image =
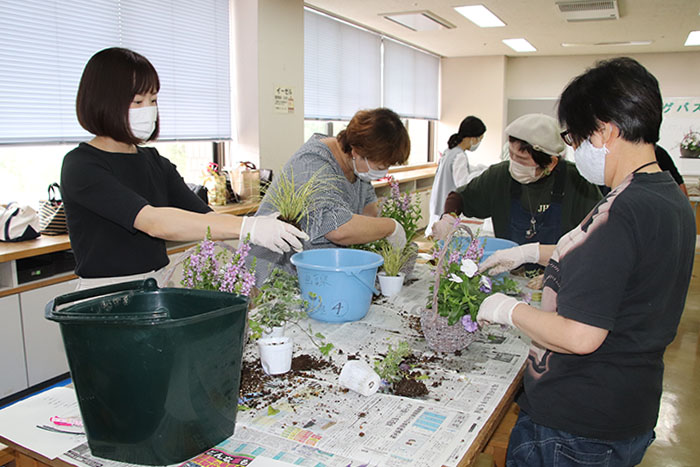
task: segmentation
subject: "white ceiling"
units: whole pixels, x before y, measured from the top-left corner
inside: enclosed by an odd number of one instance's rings
[[[700,51],[700,46],[683,47],[689,31],[700,30],[700,0],[618,0],[620,19],[571,23],[564,20],[553,0],[306,0],[307,5],[401,40],[444,57],[491,55],[524,56],[539,55],[618,54]],[[420,32],[413,31],[383,18],[380,14],[427,10],[455,25],[454,29]],[[504,28],[480,28],[456,12],[452,7],[482,3],[507,24]],[[636,46],[620,46],[606,45],[562,48],[561,42],[578,43],[619,42],[621,41],[653,41],[650,45]],[[524,37],[536,48],[536,52],[516,53],[500,40]]]

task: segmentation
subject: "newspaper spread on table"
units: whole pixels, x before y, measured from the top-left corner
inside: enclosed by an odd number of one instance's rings
[[[187,467],[226,467],[247,466],[256,458],[272,458],[296,465],[322,467],[373,466],[457,466],[521,369],[528,353],[529,341],[516,329],[490,325],[467,349],[455,354],[433,354],[419,333],[410,326],[410,315],[417,316],[427,303],[429,287],[433,279],[428,265],[418,263],[399,296],[379,299],[373,303],[366,317],[356,322],[340,324],[312,322],[313,332],[321,332],[336,348],[331,354],[336,368],[341,368],[348,358],[361,359],[371,364],[386,353],[389,345],[395,348],[402,341],[407,341],[416,355],[435,356],[422,366],[429,395],[416,399],[381,392],[366,397],[339,387],[337,370],[330,368],[278,383],[287,385],[285,397],[262,408],[238,411],[234,435],[217,446],[180,465]],[[85,443],[60,456],[61,460],[83,467],[119,467],[127,464],[94,457]],[[295,354],[303,351],[320,356],[306,335],[292,328],[285,332],[295,340]],[[257,360],[257,351],[253,345],[247,344],[244,359]],[[525,289],[524,280],[519,280],[521,287]]]

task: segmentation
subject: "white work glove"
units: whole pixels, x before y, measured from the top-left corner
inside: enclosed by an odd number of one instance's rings
[[[395,222],[395,227],[392,233],[385,238],[394,248],[402,250],[406,244],[406,237],[405,232],[401,224],[394,219],[391,219]]]
[[[444,214],[438,221],[433,224],[431,236],[436,240],[445,240],[455,229],[458,224],[459,220],[455,217],[449,214]]]
[[[301,251],[302,245],[299,239],[305,240],[309,239],[308,235],[288,223],[278,220],[279,212],[271,213],[273,214],[251,217],[249,216],[243,217],[243,222],[241,226],[240,238],[245,239],[246,235],[250,234],[250,242],[269,249],[280,254],[290,251],[290,247],[297,251]]]
[[[479,272],[488,271],[488,274],[493,276],[516,268],[521,265],[527,263],[536,263],[539,259],[539,243],[530,243],[524,245],[496,251],[479,265]]]
[[[492,323],[513,326],[512,317],[513,310],[518,304],[523,303],[514,298],[501,293],[495,293],[484,300],[479,309],[477,316],[477,323],[481,326]]]

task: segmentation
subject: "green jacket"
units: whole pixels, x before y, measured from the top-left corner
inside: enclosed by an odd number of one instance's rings
[[[509,173],[509,160],[492,165],[466,185],[459,187],[456,191],[461,197],[463,214],[468,217],[484,218],[492,217],[495,237],[507,238],[510,228],[511,184],[516,182]],[[591,210],[602,198],[599,188],[585,180],[579,173],[573,163],[560,159],[559,163],[566,164],[566,174],[562,207],[562,233],[566,233],[578,225]],[[551,175],[530,184],[522,185],[521,202],[525,210],[545,209],[549,206],[555,177]]]

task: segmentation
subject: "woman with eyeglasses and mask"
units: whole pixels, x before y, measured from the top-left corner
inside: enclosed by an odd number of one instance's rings
[[[403,248],[406,242],[405,233],[401,225],[393,219],[380,217],[376,194],[371,182],[385,177],[390,166],[406,163],[410,153],[410,140],[407,130],[396,113],[386,108],[358,111],[352,118],[346,128],[333,137],[317,134],[312,135],[290,159],[282,169],[288,179],[293,179],[297,187],[308,181],[313,175],[321,172],[324,182],[334,187],[313,196],[310,203],[310,212],[303,218],[300,227],[310,238],[304,242],[304,249],[331,248],[343,247],[385,239],[394,246]],[[256,280],[261,284],[275,267],[293,272],[288,256],[253,247],[250,254],[256,258]],[[275,176],[255,216],[265,216],[274,213],[275,209],[270,200],[269,193],[274,192],[281,177]]]
[[[433,228],[433,237],[440,239],[446,237],[453,227],[457,217],[462,214],[468,217],[492,218],[495,236],[512,240],[521,245],[528,244],[535,250],[539,243],[555,243],[564,234],[576,226],[602,197],[598,188],[581,177],[573,164],[564,160],[562,156],[565,146],[558,123],[554,118],[543,114],[528,114],[518,118],[506,127],[505,132],[508,137],[510,159],[493,165],[467,184],[450,193],[445,202],[441,219]]]
[[[484,262],[483,268],[510,265],[524,258],[546,265],[541,310],[497,292],[481,304],[477,319],[480,324],[495,323],[516,326],[531,338],[532,343],[524,377],[524,388],[517,401],[521,409],[508,445],[507,466],[631,466],[639,464],[654,438],[663,386],[664,351],[675,337],[685,302],[695,258],[696,229],[693,211],[684,194],[668,172],[659,169],[653,145],[658,141],[663,105],[657,79],[632,58],[620,57],[598,63],[570,82],[559,99],[558,120],[568,129],[564,136],[573,147],[578,170],[591,183],[612,188],[578,226],[562,237],[556,245],[541,245],[533,257],[522,246],[498,252]]]
[[[143,145],[158,137],[160,122],[157,101],[160,84],[156,70],[144,56],[127,49],[114,47],[97,52],[86,64],[79,85],[76,105],[78,122],[95,137],[70,151],[64,158],[61,173],[61,190],[66,213],[71,246],[76,258],[76,274],[81,278],[79,289],[112,283],[158,276],[169,262],[165,241],[197,241],[203,239],[210,228],[212,239],[233,239],[250,235],[251,243],[279,252],[302,248],[300,240],[306,238],[305,234],[292,226],[271,218],[247,218],[215,213],[190,190],[171,162],[160,155],[156,149]]]
[[[445,201],[450,192],[467,183],[487,167],[470,161],[467,151],[472,152],[476,151],[484,137],[487,128],[480,119],[474,116],[467,116],[460,124],[458,132],[451,135],[448,141],[448,149],[441,155],[432,188],[429,206],[430,218],[425,231],[425,235],[431,235],[433,224],[439,220],[442,213]]]

